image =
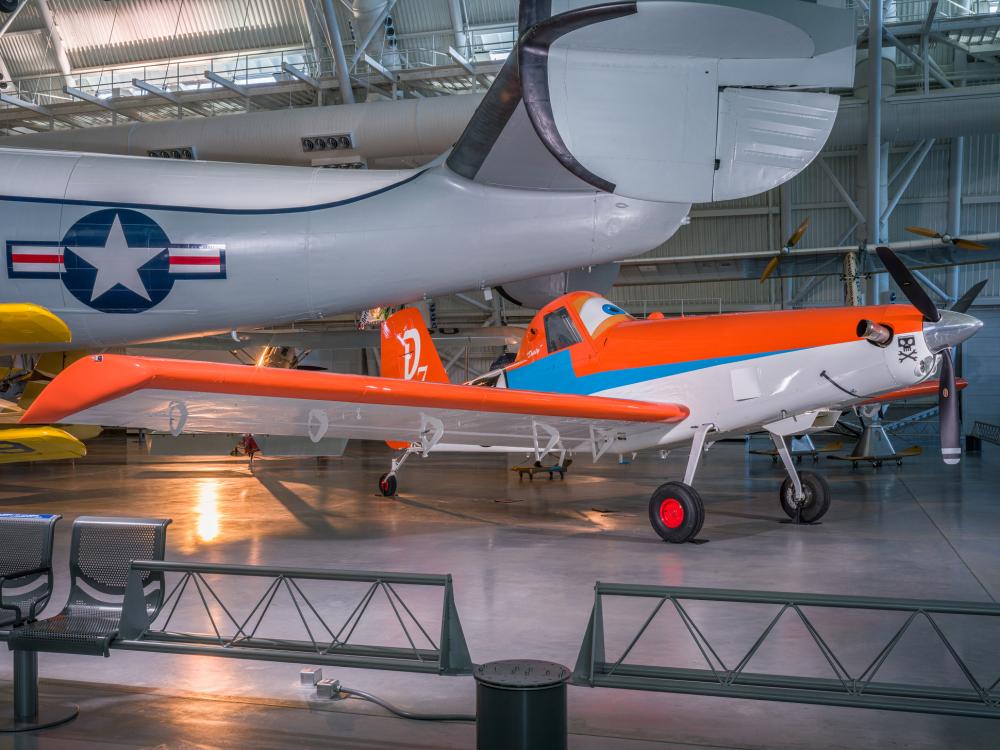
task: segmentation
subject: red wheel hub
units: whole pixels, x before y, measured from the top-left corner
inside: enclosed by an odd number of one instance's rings
[[[679,527],[683,523],[685,515],[684,509],[681,503],[675,498],[667,498],[660,503],[659,510],[659,516],[661,521],[667,528],[674,529]]]

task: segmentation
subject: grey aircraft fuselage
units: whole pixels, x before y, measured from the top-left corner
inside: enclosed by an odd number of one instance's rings
[[[98,348],[313,319],[465,289],[482,288],[536,275],[609,262],[649,250],[673,235],[691,204],[650,202],[589,190],[533,190],[493,187],[462,178],[440,163],[418,171],[352,171],[91,155],[0,148],[0,228],[7,272],[0,272],[0,302],[30,302],[46,307],[65,321],[73,333],[72,345],[30,346],[29,351]]]

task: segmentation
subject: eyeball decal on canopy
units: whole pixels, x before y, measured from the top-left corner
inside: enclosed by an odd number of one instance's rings
[[[620,322],[633,318],[622,309],[605,298],[597,295],[583,299],[578,310],[579,315],[591,338],[603,333],[612,326]]]

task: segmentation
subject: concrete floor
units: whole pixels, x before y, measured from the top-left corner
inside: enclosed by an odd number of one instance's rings
[[[56,554],[56,606],[63,602],[71,521],[78,515],[169,516],[168,559],[283,566],[451,573],[466,639],[475,662],[514,657],[550,659],[573,667],[591,607],[594,580],[620,582],[989,601],[1000,595],[1000,507],[996,499],[1000,452],[991,448],[951,470],[929,455],[877,471],[824,460],[819,466],[832,485],[835,504],[823,523],[809,528],[784,524],[776,493],[783,475],[766,457],[748,457],[742,444],[719,445],[709,454],[697,481],[709,512],[699,544],[662,544],[648,526],[646,502],[656,484],[682,473],[686,456],[642,457],[630,466],[577,460],[567,481],[518,482],[503,456],[441,456],[410,462],[402,478],[399,498],[376,497],[375,481],[388,465],[388,449],[353,443],[345,459],[264,459],[252,474],[241,459],[155,459],[141,456],[119,436],[92,442],[90,457],[74,463],[3,466],[0,470],[0,511],[61,512]],[[323,702],[299,685],[299,666],[199,657],[113,652],[110,659],[40,655],[43,695],[80,704],[81,716],[69,725],[16,739],[0,736],[0,748],[205,748],[228,747],[466,748],[475,745],[472,725],[407,723],[364,701]],[[570,687],[572,748],[997,748],[1000,723],[984,720]],[[421,712],[473,712],[473,679],[326,668],[326,676]],[[886,625],[870,621],[859,626],[836,617],[823,625],[849,658],[870,658],[887,636]],[[746,648],[763,626],[764,611],[713,620],[724,658]],[[810,646],[789,629],[776,651],[761,654],[765,664],[803,674],[819,673]],[[952,669],[922,634],[896,668],[936,678]],[[978,670],[1000,674],[996,633],[960,633],[958,639]],[[609,653],[622,646],[649,610],[623,608],[607,614]],[[667,652],[678,657],[676,623],[664,621],[636,651],[645,660]],[[11,660],[0,657],[0,702],[10,688]]]

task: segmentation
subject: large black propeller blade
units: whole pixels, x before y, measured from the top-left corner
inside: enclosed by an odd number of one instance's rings
[[[954,303],[950,309],[955,312],[966,313],[979,295],[988,283],[988,279],[984,279],[973,286]]]
[[[961,458],[959,405],[957,397],[955,371],[951,349],[946,349],[941,352],[942,360],[939,385],[939,420],[940,438],[942,457],[944,462],[951,465],[959,463]]]
[[[875,251],[891,276],[911,303],[924,317],[928,322],[936,322],[940,320],[941,316],[940,312],[929,296],[910,271],[890,248],[885,246],[879,246]]]
[[[961,458],[959,409],[957,395],[955,369],[950,347],[940,351],[942,361],[940,373],[939,398],[939,427],[942,458],[946,464],[958,464]],[[941,312],[907,267],[889,247],[879,246],[876,251],[878,256],[905,296],[929,323],[936,323],[942,319]]]

